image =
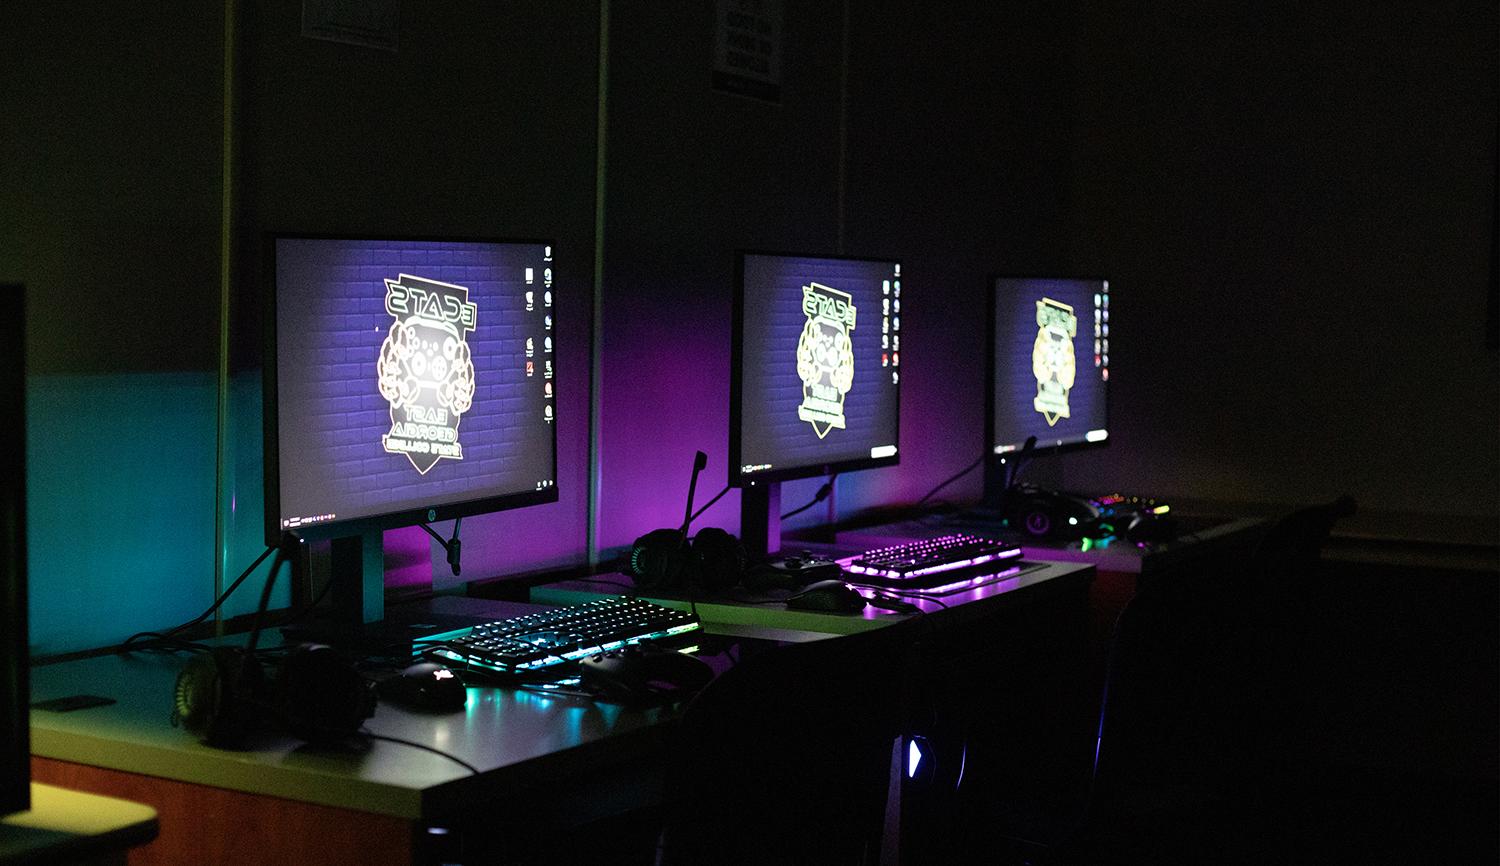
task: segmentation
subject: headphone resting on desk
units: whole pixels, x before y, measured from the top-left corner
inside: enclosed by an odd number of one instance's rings
[[[743,544],[734,535],[715,527],[702,528],[689,542],[681,530],[667,528],[655,530],[635,539],[624,570],[642,590],[670,590],[693,589],[715,590],[726,589],[738,583],[745,569],[747,557]]]
[[[623,569],[643,590],[725,589],[738,583],[746,565],[746,551],[739,539],[719,528],[709,527],[701,530],[689,541],[687,531],[694,516],[692,506],[699,474],[707,465],[707,454],[698,450],[695,454],[683,523],[680,528],[666,528],[654,530],[636,539]]]
[[[309,742],[325,742],[353,735],[374,712],[376,704],[374,689],[354,667],[327,645],[304,644],[292,650],[271,677],[254,656],[234,647],[217,647],[192,659],[179,674],[174,688],[172,722],[201,737],[206,744],[221,748],[242,748],[254,732],[280,727]]]

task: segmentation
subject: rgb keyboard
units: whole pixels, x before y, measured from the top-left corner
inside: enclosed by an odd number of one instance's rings
[[[884,586],[926,588],[941,585],[958,576],[959,570],[981,568],[1001,561],[1019,558],[1022,552],[1018,546],[984,537],[966,534],[950,534],[931,539],[867,551],[859,556],[841,562],[846,570],[857,577],[859,582]]]
[[[427,654],[451,663],[506,672],[535,670],[645,641],[677,635],[702,629],[698,616],[668,607],[628,597],[611,597],[475,626],[424,638],[420,644]]]

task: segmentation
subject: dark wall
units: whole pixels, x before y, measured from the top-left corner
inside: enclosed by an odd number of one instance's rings
[[[1044,2],[994,3],[953,10],[902,2],[854,5],[851,57],[848,234],[850,248],[887,251],[905,260],[912,303],[903,309],[902,463],[899,470],[856,474],[840,481],[844,517],[862,507],[911,503],[983,454],[987,284],[990,274],[1066,273],[1072,92],[1071,47],[1075,22],[1070,5]],[[976,470],[943,490],[937,500],[973,500],[979,497],[983,473]]]
[[[222,11],[217,4],[7,4],[0,16],[6,47],[0,54],[0,113],[7,129],[0,137],[0,280],[26,283],[28,494],[33,652],[43,653],[82,648],[188,618],[210,604],[213,590],[215,402],[219,269]]]
[[[586,530],[589,322],[592,289],[597,3],[402,4],[399,52],[301,38],[301,2],[236,3],[233,215],[237,240],[231,328],[235,336],[223,500],[215,500],[224,131],[224,3],[7,5],[0,15],[0,109],[10,131],[0,138],[0,279],[28,285],[29,473],[33,652],[43,654],[95,646],[192,618],[213,600],[216,508],[221,508],[229,543],[223,563],[231,578],[261,550],[258,237],[264,231],[552,238],[558,251],[560,502],[524,512],[476,518],[465,525],[465,577],[484,577],[583,561]],[[398,532],[387,535],[388,568],[400,581],[442,581],[423,535]],[[254,579],[226,609],[240,613],[255,604]]]
[[[730,296],[736,248],[902,258],[905,287],[901,466],[845,475],[839,480],[836,515],[913,500],[982,452],[984,275],[998,268],[1061,269],[1068,189],[1068,17],[1048,3],[995,4],[995,8],[954,17],[904,3],[850,4],[847,103],[841,98],[844,25],[839,5],[786,4],[782,100],[776,105],[715,92],[710,87],[713,10],[710,3],[612,3],[603,342],[600,546],[625,545],[645,530],[679,522],[694,449],[710,455],[704,496],[724,482],[728,419]],[[703,517],[703,524],[738,530],[737,492]],[[811,497],[820,480],[786,483],[786,510]],[[824,523],[831,511],[817,507],[798,520]],[[954,495],[978,496],[977,472]]]
[[[0,19],[8,47],[0,55],[0,98],[8,130],[0,139],[0,273],[27,282],[35,299],[28,312],[29,356],[32,374],[211,370],[217,349],[220,185],[222,10],[214,4],[64,4],[8,4]]]
[[[836,240],[839,17],[830,5],[786,4],[782,104],[775,105],[712,91],[713,3],[636,1],[611,3],[602,351],[599,540],[601,547],[624,545],[651,528],[680,523],[694,450],[710,455],[702,486],[706,497],[725,483],[727,454],[730,302],[736,248],[832,252]],[[705,515],[702,523],[739,531],[734,493]]]
[[[551,240],[556,248],[558,503],[467,519],[464,524],[464,578],[476,579],[584,562],[587,514],[590,335],[593,277],[598,5],[594,4],[508,3],[401,4],[399,50],[387,51],[301,37],[301,1],[248,3],[242,40],[238,229],[242,265],[234,308],[245,379],[237,384],[250,395],[236,400],[236,490],[242,515],[231,529],[242,551],[231,559],[253,559],[261,543],[260,417],[258,395],[262,232],[438,236]],[[386,533],[387,563],[397,582],[452,581],[439,551],[434,569],[428,538],[417,529]]]
[[[1497,35],[1494,3],[1224,4],[1085,5],[1074,55],[1078,105],[1073,148],[1071,258],[1076,267],[1113,276],[1116,303],[1112,447],[1066,466],[1069,483],[1241,502],[1292,503],[1353,493],[1367,510],[1460,517],[1390,524],[1394,532],[1496,535],[1497,480],[1500,476],[1500,361],[1483,345],[1495,202]]]
[[[624,0],[611,4],[599,435],[600,548],[677,520],[693,449],[709,451],[704,497],[725,479],[731,254],[740,247],[901,257],[909,274],[901,466],[841,478],[834,509],[807,512],[809,523],[914,499],[980,453],[985,275],[995,272],[1088,272],[1112,276],[1118,300],[1112,447],[1039,467],[1084,490],[1117,487],[1186,498],[1289,504],[1351,491],[1369,508],[1461,517],[1493,533],[1500,444],[1497,354],[1482,347],[1495,206],[1496,14],[1492,4],[1379,5],[1344,11],[1287,3],[1209,10],[1184,2],[1124,8],[1094,4],[1008,3],[966,11],[888,0],[844,5],[786,3],[782,96],[778,105],[712,91],[713,4]],[[578,562],[585,556],[599,6],[593,3],[403,4],[399,52],[302,39],[297,0],[239,4],[233,332],[236,336],[225,503],[214,502],[223,126],[223,12],[218,4],[7,6],[0,64],[0,107],[15,132],[0,137],[0,279],[28,284],[34,641],[40,651],[79,648],[196,614],[212,595],[215,506],[227,515],[230,571],[254,554],[260,533],[257,258],[262,230],[553,237],[559,250],[561,502],[468,524],[465,576],[485,577]],[[434,573],[425,539],[392,532],[391,570],[421,583]],[[737,529],[737,494],[729,495],[703,521]],[[80,598],[121,614],[79,622]],[[812,494],[814,480],[788,484],[788,507]],[[978,472],[943,495],[976,498]]]

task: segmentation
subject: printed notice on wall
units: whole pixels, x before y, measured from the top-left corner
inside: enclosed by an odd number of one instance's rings
[[[717,0],[716,47],[713,79],[714,87],[719,90],[779,103],[781,91],[781,43],[783,19],[783,0]]]
[[[393,51],[398,49],[398,24],[399,0],[303,0],[302,33],[304,37]]]

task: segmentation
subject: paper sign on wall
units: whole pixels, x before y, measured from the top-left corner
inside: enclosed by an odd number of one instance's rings
[[[303,0],[302,37],[311,38],[394,51],[398,49],[399,0]]]
[[[716,45],[713,78],[714,87],[719,90],[779,103],[781,88],[781,63],[783,19],[783,0],[716,0]]]

